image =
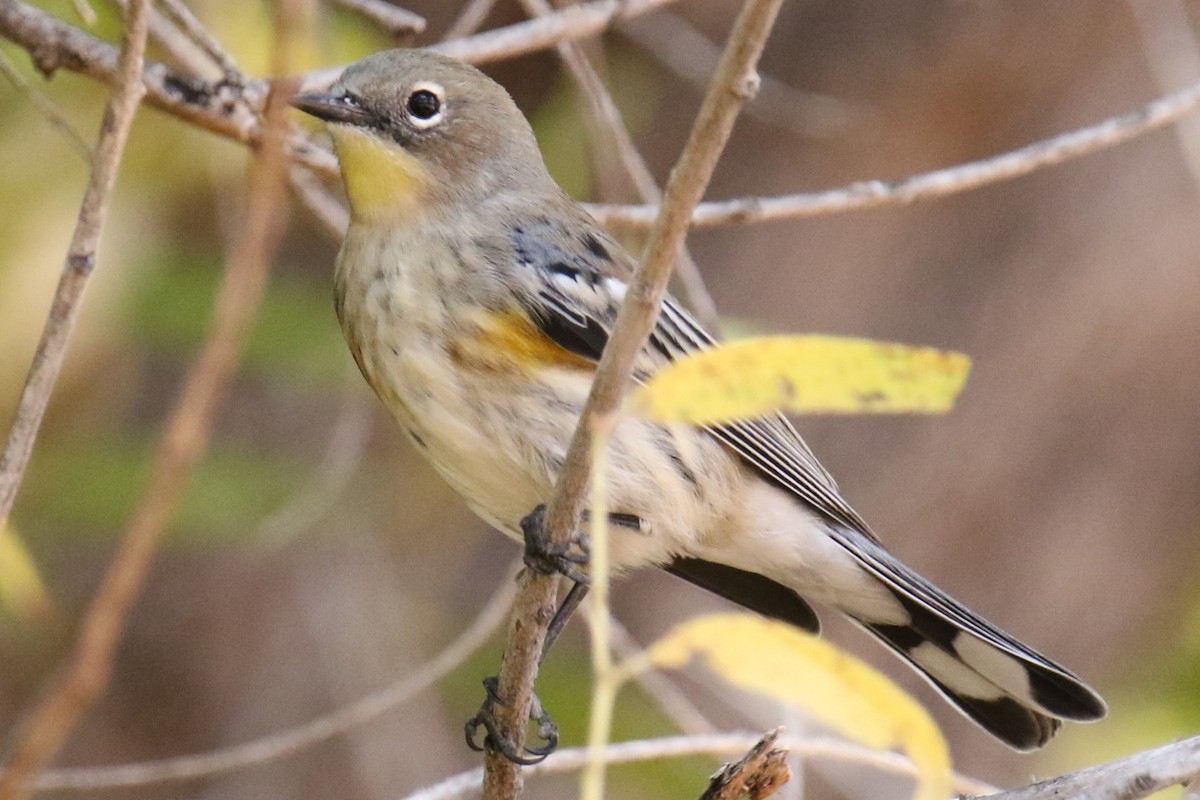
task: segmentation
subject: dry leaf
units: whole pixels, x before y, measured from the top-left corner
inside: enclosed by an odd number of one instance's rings
[[[697,618],[674,629],[650,648],[650,661],[658,667],[679,668],[698,655],[731,684],[766,695],[795,706],[854,741],[877,750],[903,749],[919,768],[916,796],[919,800],[944,800],[951,795],[950,759],[946,743],[938,727],[919,704],[874,669],[813,636],[788,625],[747,614],[723,614]]]
[[[750,418],[783,409],[804,413],[943,413],[950,409],[966,381],[971,362],[965,355],[928,348],[828,336],[752,338],[727,344],[689,356],[661,370],[632,396],[634,413],[656,421],[708,425]]]

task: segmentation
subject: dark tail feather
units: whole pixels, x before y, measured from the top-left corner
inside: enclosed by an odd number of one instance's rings
[[[862,566],[891,592],[908,619],[902,623],[882,624],[864,619],[858,621],[918,670],[962,712],[998,738],[1018,750],[1030,750],[1044,745],[1060,726],[1060,720],[1091,721],[1103,718],[1108,710],[1102,698],[1074,674],[1019,641],[962,605],[906,566],[875,541],[847,528],[832,525],[829,532]]]
[[[934,667],[934,659],[925,653],[927,664],[918,661],[909,653],[918,646],[935,647],[931,640],[921,639],[919,644],[912,643],[920,634],[905,626],[886,626],[865,624],[864,628],[875,635],[934,685],[943,696],[969,718],[998,739],[1017,750],[1028,751],[1042,747],[1052,738],[1061,725],[1060,720],[1034,709],[1015,697],[1004,692],[978,673],[953,653],[938,649],[942,657]],[[947,681],[954,683],[959,689],[951,688]]]
[[[693,558],[679,557],[664,567],[666,571],[704,589],[765,616],[789,623],[815,634],[820,632],[820,622],[813,608],[796,592],[761,575],[737,569],[726,565]]]

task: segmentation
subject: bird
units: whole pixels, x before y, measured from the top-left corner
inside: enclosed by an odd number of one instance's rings
[[[299,94],[292,104],[328,124],[352,216],[334,268],[335,309],[348,346],[363,376],[420,452],[483,520],[514,539],[525,540],[531,511],[548,502],[637,261],[551,179],[530,125],[506,90],[472,66],[426,50],[404,49],[375,53],[349,66],[327,90]],[[1106,716],[1105,700],[1076,675],[971,611],[896,558],[852,507],[785,415],[771,414],[699,428],[665,426],[634,418],[623,418],[610,439],[608,485],[611,563],[618,573],[655,566],[763,615],[818,633],[820,622],[810,601],[841,612],[911,666],[962,713],[1004,744],[1023,752],[1045,746],[1064,720],[1086,722]],[[637,380],[718,342],[669,295],[633,370]]]

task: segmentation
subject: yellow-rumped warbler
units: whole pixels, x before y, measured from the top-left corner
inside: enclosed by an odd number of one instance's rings
[[[470,66],[420,50],[399,50],[374,55],[350,66],[327,93],[301,95],[297,107],[329,123],[352,211],[352,221],[337,261],[335,287],[337,317],[362,374],[419,449],[485,521],[519,539],[523,517],[549,498],[635,262],[548,174],[529,125],[504,89]],[[962,606],[892,556],[840,494],[837,486],[784,417],[772,416],[698,430],[669,428],[625,419],[611,441],[609,498],[615,521],[611,559],[618,569],[654,565],[764,614],[816,631],[820,624],[804,597],[832,606],[848,615],[914,667],[966,715],[1002,741],[1022,751],[1044,745],[1064,720],[1091,721],[1105,716],[1103,699],[1071,673]],[[643,377],[673,359],[714,344],[711,336],[670,298],[636,368]]]

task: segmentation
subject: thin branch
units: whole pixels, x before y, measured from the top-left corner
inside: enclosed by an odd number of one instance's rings
[[[20,0],[0,0],[0,33],[29,52],[37,68],[48,77],[60,68],[80,73],[105,83],[113,83],[117,77],[118,49],[111,44],[88,34]],[[159,63],[146,61],[142,75],[147,103],[173,114],[200,127],[242,142],[250,142],[257,138],[258,121],[236,103],[237,90],[232,87],[216,87],[201,80],[180,74]]]
[[[301,532],[311,527],[333,507],[359,467],[370,438],[374,409],[357,381],[344,389],[342,402],[324,454],[311,477],[280,506],[259,523],[251,539],[260,550],[277,550],[294,540]]]
[[[1096,125],[1059,135],[998,156],[912,176],[893,182],[878,180],[860,182],[835,190],[773,197],[745,198],[700,204],[693,213],[692,226],[698,228],[793,219],[884,206],[903,205],[953,194],[1025,175],[1042,168],[1115,146],[1176,121],[1200,105],[1200,82],[1179,91],[1163,96],[1134,111],[1110,118]],[[590,205],[587,209],[603,224],[616,227],[646,227],[654,221],[657,210],[654,206]]]
[[[469,0],[464,8],[460,11],[459,15],[451,24],[442,38],[443,41],[450,41],[468,36],[476,32],[486,19],[488,15],[495,6],[496,0]]]
[[[473,64],[513,57],[552,47],[560,41],[577,39],[601,33],[616,22],[648,13],[678,0],[597,0],[583,5],[570,7],[543,18],[432,46],[435,50]],[[143,73],[147,103],[200,127],[246,144],[256,144],[261,128],[252,110],[261,107],[266,87],[261,81],[249,80],[242,87],[227,83],[211,83],[192,76],[179,74],[160,63],[148,62]],[[38,68],[47,76],[62,67],[108,83],[116,73],[117,49],[107,42],[83,32],[20,0],[0,0],[0,33],[29,52]],[[337,165],[332,154],[305,141],[291,142],[291,157],[325,177],[337,177]],[[329,86],[341,72],[343,67],[313,71],[303,77],[302,90],[309,91]]]
[[[638,150],[618,108],[606,86],[579,44],[573,41],[563,41],[556,46],[557,51],[586,99],[593,127],[603,130],[614,148],[621,168],[628,177],[643,202],[654,204],[661,202],[662,193],[648,166]],[[719,320],[715,303],[705,285],[698,266],[684,245],[675,269],[682,285],[689,308],[714,334],[719,334]],[[536,18],[543,18],[552,13],[553,9],[546,0],[519,0],[525,9]]]
[[[33,786],[40,791],[75,791],[86,792],[212,777],[294,756],[311,747],[356,729],[408,701],[435,684],[460,665],[484,644],[505,620],[515,592],[515,583],[506,577],[469,626],[434,658],[396,682],[328,714],[305,723],[243,744],[209,752],[162,760],[109,767],[60,769],[46,772]]]
[[[61,369],[70,335],[80,310],[82,296],[96,263],[96,254],[112,191],[133,119],[145,92],[140,80],[147,35],[149,0],[136,0],[128,18],[119,56],[115,61],[112,72],[116,82],[104,115],[91,173],[56,292],[22,392],[15,418],[0,458],[0,532],[5,529],[51,395]]]
[[[735,732],[700,736],[675,736],[610,744],[605,750],[605,760],[608,765],[625,764],[704,755],[721,757],[743,753],[760,739],[760,733]],[[918,770],[908,758],[896,753],[870,750],[841,740],[821,738],[798,738],[784,736],[780,743],[793,754],[813,759],[843,762],[908,777],[917,777]],[[452,800],[478,794],[483,769],[478,768],[456,775],[407,796],[401,800]],[[588,748],[580,747],[560,750],[541,763],[525,768],[529,777],[575,772],[583,768],[588,760]],[[954,774],[955,791],[965,794],[984,794],[996,791],[994,787],[966,776]]]
[[[88,26],[92,26],[96,25],[98,18],[96,13],[87,0],[72,0],[72,5],[75,11]]]
[[[756,121],[809,138],[826,139],[843,134],[853,124],[862,124],[870,112],[832,96],[802,90],[764,73],[759,92],[753,103],[748,104],[743,113]],[[711,73],[720,55],[720,48],[681,15],[667,11],[622,25],[620,33],[645,51],[674,74],[701,89],[705,87],[704,76]]]
[[[1063,798],[1085,798],[1089,800],[1136,800],[1168,787],[1193,781],[1200,777],[1200,735],[1107,764],[1088,768],[1066,775],[1019,788],[985,795],[990,800],[1059,800]]]
[[[334,241],[340,242],[349,226],[349,212],[320,181],[311,169],[296,164],[290,171],[291,187],[295,195],[322,225]]]
[[[334,0],[337,4],[362,16],[385,30],[396,39],[407,39],[421,34],[426,28],[427,22],[422,16],[383,0]]]
[[[471,64],[479,64],[515,58],[555,46],[558,42],[584,38],[602,33],[620,21],[652,12],[678,0],[593,0],[586,3],[560,10],[547,17],[520,23],[468,37],[431,45],[429,49]],[[341,66],[309,72],[304,75],[301,91],[318,91],[326,88],[336,80],[345,67]]]
[[[1189,21],[1189,11],[1183,0],[1172,0],[1151,4],[1139,3],[1133,0],[1126,3],[1142,37],[1147,60],[1161,91],[1168,92],[1186,86],[1200,74],[1200,45]],[[1182,154],[1195,182],[1200,180],[1200,118],[1193,117],[1180,120],[1174,130]]]
[[[941,197],[1028,174],[1038,169],[1114,146],[1178,120],[1200,104],[1200,83],[1150,102],[1139,110],[1002,155],[893,181],[869,180],[829,191],[701,203],[695,210],[691,224],[697,228],[776,221],[911,203]],[[80,31],[19,0],[0,0],[0,33],[29,51],[44,73],[63,67],[109,83],[116,74],[117,48]],[[234,102],[232,87],[214,85],[175,73],[161,64],[147,63],[145,71],[147,102],[202,128],[247,144],[257,140],[257,122]],[[510,38],[518,27],[536,36],[538,49],[598,32],[611,21],[611,16],[598,26],[588,17],[583,28],[562,24],[561,15],[602,4],[597,2],[557,12],[553,20],[535,20],[457,41],[455,49],[468,58],[476,54],[487,57],[507,48],[486,37]],[[593,205],[587,208],[602,224],[613,227],[645,228],[655,220],[656,206]],[[323,176],[336,177],[336,161],[330,152],[305,142],[293,142],[293,158]],[[672,0],[630,0],[621,19],[645,13]],[[341,68],[311,73],[306,80],[332,81]],[[615,16],[618,9],[606,3],[607,11]],[[550,25],[554,27],[533,30],[530,25]],[[244,90],[254,97],[255,84]]]
[[[576,40],[600,34],[623,20],[637,17],[671,4],[677,0],[594,0],[556,11],[553,15],[520,23],[469,37],[434,45],[428,48],[475,65],[513,58],[553,47],[559,42]]]
[[[84,712],[105,689],[111,674],[113,657],[127,617],[149,570],[157,545],[183,495],[192,470],[205,449],[217,403],[231,379],[265,287],[267,268],[283,232],[286,216],[284,191],[287,160],[283,137],[289,91],[286,84],[270,97],[263,145],[251,175],[244,232],[231,255],[214,311],[211,331],[198,360],[192,366],[179,401],[171,415],[157,453],[151,477],[101,585],[86,614],[71,659],[40,705],[20,728],[15,749],[0,779],[0,800],[24,797],[31,779],[52,760]],[[135,0],[131,7],[128,38],[140,37],[143,47],[147,28],[148,0]],[[140,57],[125,70],[121,93],[132,93],[134,104],[140,95]],[[289,25],[280,25],[276,40],[276,66],[283,72],[292,39]]]
[[[156,8],[152,5],[149,20],[149,35],[150,41],[159,45],[174,61],[176,66],[185,70],[188,74],[203,78],[213,77],[216,71],[209,57],[181,30]],[[129,0],[108,0],[106,1],[123,15],[128,14]]]
[[[786,761],[787,750],[774,747],[781,732],[781,728],[775,728],[760,739],[743,758],[725,765],[712,776],[708,787],[699,800],[740,800],[746,795],[755,800],[768,797],[792,778]]]
[[[717,729],[691,701],[679,687],[662,672],[652,667],[637,672],[634,679],[683,733],[691,735],[704,735],[716,733]],[[610,635],[612,648],[622,662],[638,656],[644,651],[629,632],[615,617],[610,620]]]
[[[645,261],[629,287],[613,331],[596,372],[596,376],[547,511],[547,525],[554,542],[565,543],[579,520],[589,480],[593,432],[612,419],[623,397],[634,362],[654,324],[694,206],[700,201],[739,111],[757,84],[754,69],[782,0],[747,0],[730,33],[728,45],[665,193],[660,217],[651,233]],[[497,720],[501,734],[516,742],[522,741],[546,626],[553,615],[558,579],[526,571],[514,609],[498,690],[507,703],[498,709]],[[485,764],[485,795],[491,800],[514,797],[520,786],[520,769],[497,753],[489,752]]]
[[[158,4],[165,18],[170,21],[186,34],[191,41],[204,52],[221,71],[227,81],[239,86],[244,84],[245,76],[235,60],[211,34],[188,7],[179,0],[159,0]]]
[[[51,99],[28,82],[12,63],[4,52],[0,50],[0,72],[49,124],[65,136],[84,161],[91,165],[94,157],[92,146],[65,116]]]

